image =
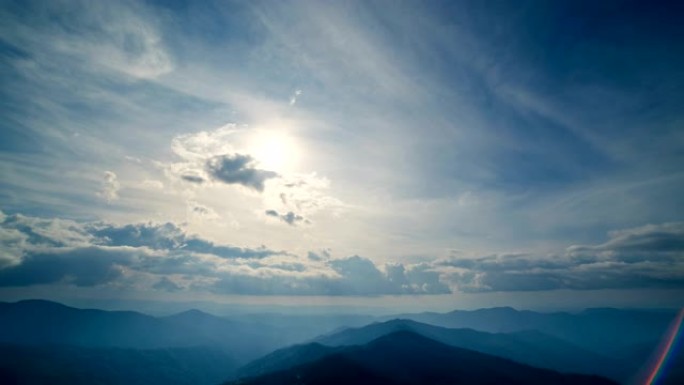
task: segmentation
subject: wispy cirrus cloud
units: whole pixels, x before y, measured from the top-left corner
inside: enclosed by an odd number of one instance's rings
[[[72,1],[49,3],[27,1],[16,7],[3,7],[2,11],[5,15],[2,29],[3,35],[31,50],[33,54],[54,59],[60,58],[63,63],[74,64],[92,71],[110,70],[138,78],[154,78],[172,71],[174,67],[172,58],[165,46],[160,29],[149,16],[152,10],[142,4],[131,1],[112,3],[91,3],[83,1]],[[66,15],[79,15],[72,18]],[[78,58],[78,63],[71,60]]]

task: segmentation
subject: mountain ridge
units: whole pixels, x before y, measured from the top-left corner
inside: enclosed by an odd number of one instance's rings
[[[556,384],[615,385],[613,381],[596,376],[565,374],[550,370],[536,368],[499,357],[489,355],[465,349],[449,346],[409,331],[398,331],[373,340],[365,345],[348,347],[341,351],[306,364],[260,376],[230,382],[225,385],[254,385],[297,384],[304,383],[308,385],[352,383],[362,385],[368,384],[403,385],[424,384],[467,383],[472,385],[502,383],[515,384]]]

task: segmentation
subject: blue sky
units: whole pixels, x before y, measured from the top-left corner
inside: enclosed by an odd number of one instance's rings
[[[684,297],[684,133],[683,129],[684,29],[677,20],[683,6],[664,2],[515,1],[211,2],[161,1],[86,2],[3,1],[0,7],[0,107],[4,118],[0,122],[0,298],[30,297],[160,299],[306,303],[423,304],[442,308],[506,303],[526,305],[615,305],[618,297],[634,298],[619,304],[634,306],[680,306]]]

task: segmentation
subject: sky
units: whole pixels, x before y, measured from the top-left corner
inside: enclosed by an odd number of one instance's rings
[[[2,1],[0,12],[0,299],[207,301],[244,304],[380,306],[419,310],[508,305],[527,308],[606,306],[647,307],[684,307],[684,27],[681,23],[682,3],[654,1],[133,1]]]

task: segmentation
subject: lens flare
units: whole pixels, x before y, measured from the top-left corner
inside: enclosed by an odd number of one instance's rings
[[[659,347],[661,348],[658,354],[658,358],[656,362],[645,381],[643,385],[654,385],[656,382],[659,375],[662,374],[663,368],[671,352],[680,333],[682,322],[684,318],[684,307],[678,313],[675,319],[670,326],[665,336],[664,340],[665,342]]]

